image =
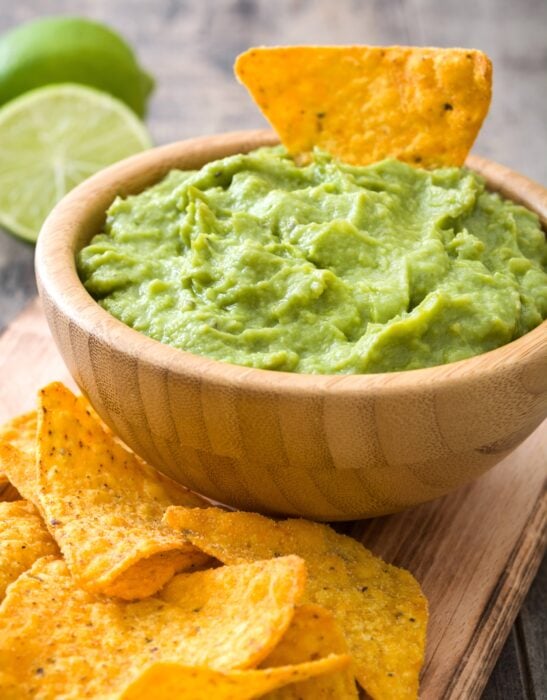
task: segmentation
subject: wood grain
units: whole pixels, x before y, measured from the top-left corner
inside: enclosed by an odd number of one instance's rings
[[[276,142],[271,132],[251,131],[195,139],[148,151],[101,172],[71,192],[49,217],[39,238],[36,261],[38,281],[51,331],[75,380],[104,420],[139,454],[172,477],[211,498],[243,509],[329,520],[353,519],[390,513],[440,496],[483,473],[507,454],[538,426],[547,413],[547,322],[516,341],[491,352],[461,362],[417,371],[374,375],[328,376],[291,374],[245,368],[182,352],[143,336],[112,317],[90,298],[76,275],[74,254],[101,228],[105,210],[116,194],[138,193],[174,167],[194,168],[216,158]],[[547,192],[537,184],[483,159],[479,164],[487,179],[512,191],[512,182],[531,207],[542,213]]]
[[[427,658],[422,681],[421,700],[477,700],[535,573],[545,545],[547,503],[545,485],[547,458],[547,434],[543,426],[485,476],[445,497],[402,513],[344,526],[344,530],[355,536],[386,560],[409,568],[421,583],[430,602]],[[56,379],[71,383],[68,372],[50,336],[38,302],[33,302],[0,339],[0,385],[3,389],[0,399],[0,422],[32,407],[37,389],[42,385]],[[517,699],[519,695],[505,694],[506,698]]]

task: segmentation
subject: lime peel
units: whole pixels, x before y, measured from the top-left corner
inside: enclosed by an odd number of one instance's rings
[[[88,18],[73,16],[51,16],[37,19],[17,26],[0,37],[0,105],[5,103],[28,91],[47,85],[65,83],[78,83],[106,92],[123,101],[141,117],[144,115],[149,97],[154,87],[154,80],[139,64],[132,48],[121,35],[110,27]]]

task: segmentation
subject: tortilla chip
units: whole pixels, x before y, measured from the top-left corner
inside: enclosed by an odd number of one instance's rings
[[[29,470],[35,470],[36,441],[37,421],[36,410],[16,417],[3,425],[0,429],[0,491],[2,500],[16,500],[22,496],[28,500],[34,500],[32,492],[25,488],[25,484],[29,479]],[[22,488],[16,489],[18,481]]]
[[[0,429],[0,448],[3,443],[8,443],[25,454],[34,461],[36,460],[37,436],[37,411],[33,411],[17,416],[3,425]],[[154,475],[159,478],[173,505],[182,505],[196,507],[205,507],[210,505],[209,501],[195,494],[188,489],[165,475],[154,471]],[[126,447],[102,420],[87,401],[81,396],[80,401],[85,404],[85,408],[110,438],[127,449]],[[145,470],[151,469],[140,457],[134,455],[135,459],[142,465]],[[2,484],[9,481],[7,475],[0,473],[0,489]],[[20,480],[24,482],[30,480],[30,476],[27,472]],[[0,452],[0,471],[2,468],[2,457]],[[33,471],[36,466],[31,466]],[[27,467],[31,463],[27,462]]]
[[[333,655],[342,656],[348,654],[348,648],[343,632],[332,614],[323,607],[316,605],[301,605],[296,611],[290,626],[280,642],[260,666],[263,668],[301,664]],[[283,687],[267,696],[269,700],[359,700],[352,667],[347,667],[337,672],[321,675]]]
[[[40,466],[36,465],[36,412],[18,417],[5,426],[0,438],[0,466],[21,494],[38,508],[79,583],[90,590],[129,599],[144,597],[154,593],[177,572],[203,565],[208,559],[178,534],[161,524],[161,517],[167,505],[180,504],[191,506],[205,505],[205,501],[155,471],[126,448],[99,419],[84,397],[76,398],[63,384],[55,383],[40,391],[39,430]],[[108,464],[106,475],[103,471],[103,464]],[[58,470],[52,479],[50,470]]]
[[[15,580],[32,566],[37,559],[47,555],[58,555],[58,549],[35,508],[28,502],[20,500],[11,502],[0,502],[0,601],[4,596],[7,586]]]
[[[0,462],[1,468],[5,471],[10,483],[21,495],[26,500],[30,502],[41,512],[38,500],[36,474],[36,458],[16,447],[12,444],[6,442],[0,444]]]
[[[353,700],[358,698],[353,673],[349,667],[350,659],[343,634],[332,615],[322,607],[314,605],[305,605],[297,608],[287,631],[268,657],[260,664],[260,670],[220,672],[201,667],[189,667],[171,663],[162,663],[151,666],[126,689],[122,696],[123,700],[145,700],[151,697],[159,700],[177,697],[190,697],[194,700],[227,699],[243,700],[260,696],[266,693],[269,700]]]
[[[193,510],[175,507],[168,509],[164,520],[174,528],[179,528],[188,539],[205,552],[225,563],[232,564],[273,556],[296,554],[304,559],[308,567],[308,581],[304,601],[321,605],[332,612],[343,630],[354,661],[357,680],[374,700],[417,698],[420,671],[424,658],[427,617],[427,602],[417,582],[409,572],[384,563],[352,538],[338,534],[328,526],[303,520],[291,519],[277,522],[254,513],[227,512],[214,508]]]
[[[191,491],[186,487],[152,468],[141,458],[130,450],[123,442],[102,420],[87,400],[82,395],[77,399],[97,424],[101,426],[109,439],[114,441],[122,447],[125,451],[129,451],[141,466],[143,470],[153,474],[155,479],[158,479],[173,505],[181,505],[189,507],[206,507],[211,505],[209,501]],[[66,391],[70,391],[69,390],[61,384]]]
[[[365,165],[390,157],[423,167],[459,166],[463,164],[488,111],[491,97],[492,67],[488,57],[478,50],[410,47],[338,46],[254,47],[237,57],[234,73],[247,89],[288,150],[293,155],[308,154],[315,147],[325,150],[341,161],[357,165]]]
[[[127,602],[97,596],[78,588],[63,560],[44,557],[9,587],[0,612],[0,670],[0,697],[39,697],[43,700],[58,698],[74,700],[84,697],[115,697],[153,663],[174,662],[189,666],[205,666],[221,671],[253,667],[268,655],[286,631],[305,586],[305,565],[299,557],[291,556],[241,566],[225,567],[176,576],[160,594],[143,601]]]
[[[260,697],[272,690],[295,683],[324,674],[338,671],[350,662],[350,656],[333,655],[326,658],[301,664],[256,670],[219,672],[205,667],[187,667],[172,663],[161,663],[152,665],[122,693],[120,700],[172,700],[176,698],[190,698],[194,700],[247,700]],[[267,695],[269,699],[278,695]],[[307,696],[300,696],[303,700]]]
[[[7,442],[26,452],[34,454],[36,446],[37,422],[37,415],[35,410],[27,413],[17,416],[0,427],[0,443]]]
[[[59,382],[40,390],[39,399],[37,487],[39,507],[77,583],[89,591],[131,599],[141,598],[155,593],[178,571],[191,569],[203,565],[208,559],[181,535],[160,522],[166,507],[173,503],[157,473],[128,450],[110,433],[105,431],[82,396],[77,398]],[[187,504],[201,503],[201,499],[188,492]]]

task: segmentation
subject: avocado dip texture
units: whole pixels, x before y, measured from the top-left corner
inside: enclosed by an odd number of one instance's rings
[[[461,360],[508,343],[538,325],[547,314],[547,245],[537,217],[526,209],[486,191],[483,179],[466,169],[448,168],[426,171],[392,159],[361,167],[344,165],[317,151],[309,164],[299,168],[280,146],[211,162],[198,171],[171,171],[162,182],[135,196],[116,199],[108,210],[104,229],[77,256],[78,273],[90,294],[113,316],[150,337],[186,351],[246,366],[304,373],[372,373],[420,368]]]

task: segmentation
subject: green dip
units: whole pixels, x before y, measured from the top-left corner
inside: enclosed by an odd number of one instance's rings
[[[452,168],[424,171],[390,159],[364,168],[344,165],[319,152],[306,167],[299,167],[279,146],[211,162],[198,171],[172,171],[162,182],[138,195],[116,199],[108,211],[105,227],[78,256],[78,270],[87,290],[111,315],[156,340],[201,355],[246,366],[305,373],[366,373],[413,369],[461,360],[508,343],[538,325],[547,314],[547,246],[536,215],[485,190],[483,179],[466,169]]]

